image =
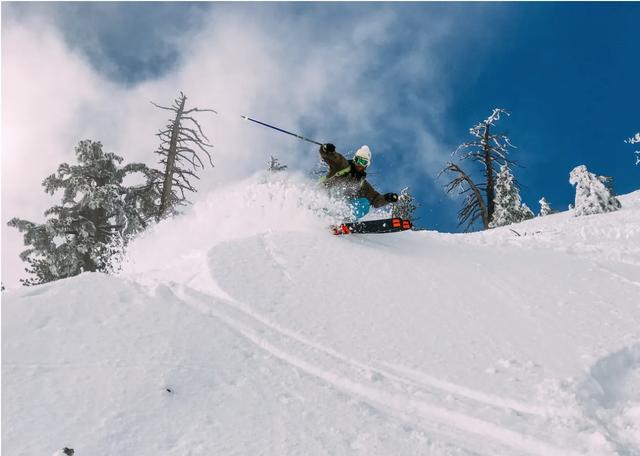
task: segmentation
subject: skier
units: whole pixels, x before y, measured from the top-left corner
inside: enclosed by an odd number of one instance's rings
[[[375,208],[381,207],[389,203],[397,202],[399,196],[395,193],[387,193],[383,195],[377,192],[366,180],[366,168],[371,164],[371,153],[369,147],[365,145],[358,149],[352,160],[347,160],[344,156],[337,152],[333,144],[327,143],[320,147],[320,157],[329,165],[329,173],[321,178],[321,182],[333,193],[348,199],[354,218],[358,219],[364,217],[369,211],[371,204]]]

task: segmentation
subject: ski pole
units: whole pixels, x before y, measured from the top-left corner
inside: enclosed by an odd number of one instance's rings
[[[314,140],[306,138],[298,134],[290,132],[286,130],[280,128],[260,121],[255,119],[253,119],[247,116],[241,115],[240,117],[244,119],[261,125],[270,128],[284,133],[295,137],[301,140],[321,146],[324,145],[323,144]]]

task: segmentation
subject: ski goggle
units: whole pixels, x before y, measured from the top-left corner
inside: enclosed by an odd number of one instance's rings
[[[354,163],[360,165],[364,167],[367,167],[369,163],[369,162],[366,158],[358,156],[354,157]]]

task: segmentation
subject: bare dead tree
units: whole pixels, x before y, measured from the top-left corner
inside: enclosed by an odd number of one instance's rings
[[[461,159],[462,160],[470,159],[481,164],[484,170],[487,215],[489,222],[492,219],[495,208],[495,177],[499,171],[499,167],[504,164],[511,165],[516,163],[508,157],[509,148],[514,148],[506,134],[492,132],[492,128],[499,119],[501,114],[510,115],[509,111],[499,108],[494,108],[492,114],[486,119],[470,129],[470,134],[476,138],[472,141],[464,143],[457,148],[456,153],[465,152]]]
[[[440,174],[447,172],[453,174],[454,178],[445,187],[449,193],[456,189],[462,194],[466,194],[464,205],[458,214],[460,225],[468,224],[464,230],[469,230],[474,223],[480,219],[484,229],[488,228],[495,210],[495,188],[496,176],[502,164],[512,165],[516,163],[508,157],[510,147],[514,148],[506,134],[494,132],[495,124],[502,114],[511,115],[508,111],[501,108],[494,108],[490,116],[468,130],[475,139],[460,145],[452,155],[460,154],[460,161],[469,160],[480,164],[483,170],[484,183],[476,184],[472,179],[459,165],[448,162]]]
[[[179,97],[175,99],[172,107],[164,107],[151,102],[156,107],[173,112],[173,116],[163,130],[156,134],[162,140],[156,153],[161,156],[160,163],[165,167],[162,176],[157,179],[156,184],[162,182],[160,190],[160,201],[157,218],[159,220],[174,211],[175,206],[187,204],[185,192],[197,192],[196,188],[190,182],[190,178],[200,179],[196,173],[200,169],[204,169],[204,164],[200,157],[199,153],[204,153],[213,168],[211,156],[207,148],[212,148],[198,121],[193,117],[193,113],[202,112],[212,112],[217,114],[216,110],[195,108],[186,109],[186,96],[181,91]]]
[[[465,231],[468,231],[471,226],[480,218],[484,229],[488,229],[490,218],[489,220],[487,209],[483,197],[483,187],[475,184],[468,174],[467,174],[456,164],[449,162],[445,168],[440,172],[439,176],[446,172],[453,173],[456,177],[446,185],[447,194],[458,188],[460,195],[466,195],[464,204],[462,208],[458,213],[459,226],[466,224]]]

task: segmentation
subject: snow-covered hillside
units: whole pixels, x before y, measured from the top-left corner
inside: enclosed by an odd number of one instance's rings
[[[162,224],[131,246],[124,272],[118,277],[87,273],[72,279],[2,294],[2,451],[8,455],[50,455],[65,446],[74,448],[76,455],[257,455],[261,454],[464,455],[629,455],[640,454],[640,191],[622,197],[622,211],[578,218],[566,212],[476,234],[445,234],[426,231],[376,235],[330,236],[327,217],[318,215],[327,203],[299,179],[275,180],[263,176],[215,191],[184,216]]]

